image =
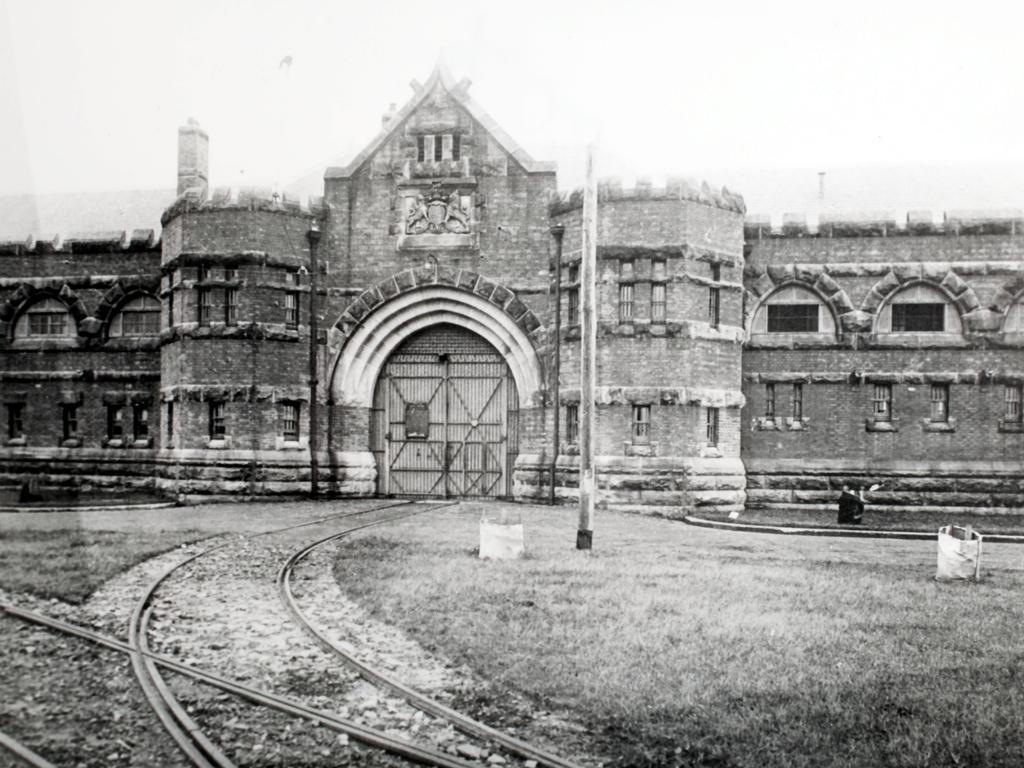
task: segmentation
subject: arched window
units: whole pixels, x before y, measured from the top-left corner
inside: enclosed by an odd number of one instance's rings
[[[943,292],[933,287],[922,284],[917,284],[900,291],[886,302],[880,310],[876,325],[877,333],[961,333],[960,318],[956,308]]]
[[[1018,298],[1015,302],[1008,307],[1004,321],[1002,330],[1006,333],[1024,333],[1024,296]]]
[[[160,316],[161,306],[158,300],[149,296],[138,296],[125,303],[109,322],[109,337],[137,337],[158,335],[160,331]]]
[[[751,333],[756,334],[796,333],[835,334],[835,323],[832,313],[817,294],[806,288],[794,285],[781,288],[769,296],[758,308],[752,322]]]
[[[75,335],[75,324],[69,314],[67,306],[59,300],[54,298],[46,298],[31,305],[18,319],[14,333],[15,339],[31,338],[35,339],[52,338],[65,338]]]

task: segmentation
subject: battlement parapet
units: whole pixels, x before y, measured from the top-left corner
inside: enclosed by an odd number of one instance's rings
[[[669,178],[664,187],[654,187],[649,179],[638,179],[633,188],[624,188],[619,179],[611,178],[598,181],[598,202],[667,201],[684,200],[739,213],[746,213],[746,207],[742,195],[731,192],[725,186],[718,190],[714,189],[704,182],[697,188],[683,178]],[[549,215],[555,216],[574,210],[583,208],[583,189],[575,189],[568,192],[560,193],[549,202]]]
[[[827,238],[917,236],[1024,235],[1024,212],[1019,209],[995,209],[976,211],[948,211],[944,213],[941,222],[937,222],[930,211],[908,211],[902,219],[890,212],[870,211],[830,212],[819,214],[816,226],[811,226],[805,213],[784,213],[778,226],[766,214],[747,214],[744,223],[744,236],[747,241],[775,238]]]
[[[154,229],[133,229],[131,230],[76,233],[65,235],[58,234],[49,239],[38,238],[33,235],[22,241],[0,241],[0,255],[10,255],[68,253],[77,254],[121,252],[126,251],[154,251],[160,249],[160,238]]]
[[[217,187],[208,195],[204,195],[201,188],[186,189],[161,215],[161,224],[166,226],[167,222],[184,213],[222,211],[228,210],[269,212],[307,217],[322,217],[326,211],[323,196],[311,196],[307,198],[301,198],[284,193],[275,193],[271,188],[251,187],[234,188],[228,187]]]

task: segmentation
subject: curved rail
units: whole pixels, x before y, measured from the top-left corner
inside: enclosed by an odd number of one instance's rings
[[[384,750],[415,763],[438,768],[479,768],[479,764],[471,763],[433,749],[417,745],[386,733],[307,706],[300,702],[260,690],[221,676],[195,668],[151,651],[142,651],[118,639],[6,603],[0,603],[0,609],[9,616],[89,641],[106,648],[128,654],[138,653],[163,668],[240,697],[252,703],[315,722],[369,746]]]
[[[580,768],[577,764],[545,751],[467,716],[421,693],[379,670],[361,661],[334,643],[311,624],[300,610],[291,589],[291,577],[295,567],[315,549],[328,542],[343,539],[358,531],[361,527],[333,534],[312,543],[292,555],[279,571],[277,580],[282,599],[297,622],[324,649],[338,657],[344,664],[375,685],[386,689],[404,699],[412,706],[428,714],[448,721],[458,730],[476,737],[486,739],[502,746],[510,752],[550,768]]]
[[[148,641],[149,605],[160,586],[178,570],[200,558],[234,542],[228,541],[203,550],[173,565],[151,583],[134,608],[129,625],[129,644],[135,651],[132,655],[133,670],[143,692],[164,728],[197,768],[235,768],[234,764],[220,748],[212,742],[178,702],[151,657]],[[340,519],[407,505],[412,502],[403,501],[374,506],[368,509],[348,511],[251,535],[246,538],[256,538]],[[379,524],[386,521],[374,521],[358,528]]]
[[[0,750],[4,750],[13,755],[26,765],[36,768],[56,768],[53,763],[40,756],[27,747],[5,733],[0,732]]]

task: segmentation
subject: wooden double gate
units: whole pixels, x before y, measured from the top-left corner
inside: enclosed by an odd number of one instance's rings
[[[518,395],[506,361],[485,340],[466,330],[452,325],[439,325],[410,338],[389,358],[376,385],[370,435],[378,472],[378,492],[385,495],[445,497],[498,497],[511,495],[512,468],[518,448],[517,429]]]

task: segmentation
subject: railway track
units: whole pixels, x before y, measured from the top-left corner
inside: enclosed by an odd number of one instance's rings
[[[330,541],[341,540],[359,531],[453,503],[402,501],[342,512],[232,540],[209,547],[175,564],[150,584],[135,605],[129,624],[128,642],[11,605],[0,604],[0,610],[15,618],[86,640],[127,655],[143,693],[163,727],[191,763],[202,768],[232,768],[235,764],[221,746],[225,733],[204,730],[177,698],[166,675],[180,676],[214,688],[254,705],[318,724],[369,747],[384,751],[405,761],[424,765],[463,768],[481,765],[382,730],[368,726],[289,697],[279,695],[216,672],[207,671],[154,650],[149,644],[155,597],[163,585],[201,559],[236,543],[377,513],[388,513],[366,522],[359,520],[292,553],[277,573],[277,590],[291,617],[324,650],[374,686],[402,699],[431,718],[447,723],[467,735],[526,760],[526,765],[542,765],[551,768],[577,768],[574,764],[470,718],[430,698],[344,652],[323,635],[305,618],[292,593],[291,582],[296,566],[312,552]],[[9,747],[0,733],[0,747],[13,752],[27,765],[50,765],[37,755],[38,763],[16,751],[19,745],[11,739]]]

